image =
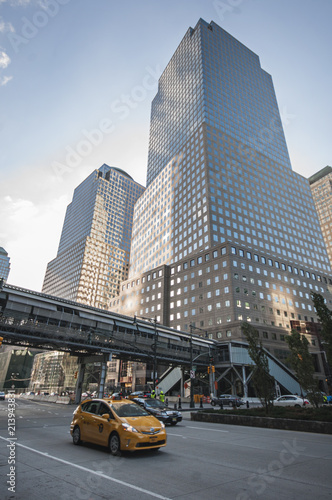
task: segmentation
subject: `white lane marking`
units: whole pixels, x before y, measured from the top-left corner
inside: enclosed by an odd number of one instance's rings
[[[182,439],[187,439],[187,437],[183,436],[183,435],[171,433],[167,432],[167,435],[169,435],[184,438]]]
[[[207,431],[205,430],[209,431],[218,432],[226,433],[230,432],[226,430],[212,429],[205,428],[199,427],[189,426],[185,426],[188,428],[193,429],[197,429],[203,431],[201,430]]]
[[[111,481],[135,490],[139,491],[156,498],[164,500],[172,500],[167,497],[158,494],[153,492],[125,482],[114,478],[110,477],[103,473],[98,471],[94,471],[85,467],[75,464],[71,463],[67,461],[40,451],[27,446],[16,442],[15,445],[36,453],[38,454],[62,463],[76,468],[89,473],[94,474],[98,476]],[[1,436],[0,438],[6,441],[10,440]]]

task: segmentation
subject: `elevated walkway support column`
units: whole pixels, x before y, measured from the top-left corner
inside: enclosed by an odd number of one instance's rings
[[[100,380],[99,384],[98,395],[99,398],[103,398],[104,392],[105,382],[107,371],[107,361],[111,361],[112,359],[112,353],[109,355],[105,355],[103,356],[103,360],[101,364]]]
[[[84,377],[85,369],[85,363],[79,360],[79,367],[77,380],[76,384],[75,399],[75,404],[80,404],[82,396],[82,390]]]

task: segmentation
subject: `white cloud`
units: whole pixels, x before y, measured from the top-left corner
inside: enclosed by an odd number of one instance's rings
[[[10,32],[14,32],[15,31],[13,25],[9,22],[5,22],[1,16],[0,19],[0,33]],[[0,4],[1,2],[1,0],[0,0]]]
[[[11,76],[3,76],[5,77],[0,77],[0,86],[4,86],[11,80],[12,80],[13,77]]]
[[[31,3],[32,0],[0,0],[0,4],[3,3],[7,3],[12,6],[23,6],[28,4]]]
[[[8,282],[12,284],[40,291],[47,263],[55,257],[60,236],[66,201],[63,196],[52,198],[47,202],[38,203],[26,198],[18,198],[11,196],[5,196],[1,204],[1,210],[3,223],[0,235],[0,246],[4,247],[9,255],[11,263],[11,269]]]
[[[9,57],[4,51],[0,51],[0,68],[4,69],[5,68],[9,65],[11,61]]]

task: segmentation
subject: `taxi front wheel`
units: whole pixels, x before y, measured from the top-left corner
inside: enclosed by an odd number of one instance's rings
[[[113,456],[118,456],[120,455],[120,439],[117,433],[115,432],[111,434],[109,441],[109,450]]]
[[[73,431],[72,438],[73,438],[73,442],[75,445],[79,445],[81,444],[80,429],[77,425]]]

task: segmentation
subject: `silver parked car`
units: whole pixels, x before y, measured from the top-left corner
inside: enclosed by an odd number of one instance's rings
[[[286,406],[305,407],[309,405],[310,405],[309,401],[296,395],[285,395],[279,397],[273,401],[274,406]]]

